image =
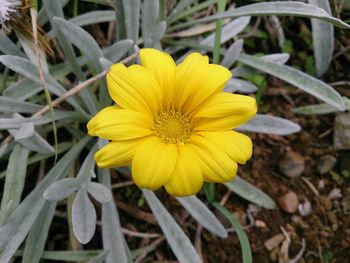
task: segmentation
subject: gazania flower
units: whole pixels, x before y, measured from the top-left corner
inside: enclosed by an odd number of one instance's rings
[[[177,196],[183,196],[195,194],[201,189],[203,181],[212,182],[225,182],[231,180],[237,173],[237,163],[244,164],[252,155],[252,143],[249,137],[232,130],[250,119],[256,112],[256,101],[252,97],[222,92],[226,83],[232,76],[230,71],[219,65],[209,64],[208,57],[197,53],[190,54],[183,62],[176,66],[173,60],[168,54],[152,49],[142,49],[140,53],[141,65],[134,65],[127,67],[121,64],[116,64],[112,66],[107,76],[108,90],[116,105],[105,108],[89,121],[87,125],[88,131],[91,136],[97,136],[111,141],[108,145],[97,152],[95,156],[98,167],[116,167],[132,164],[132,177],[138,187],[154,190],[164,186],[168,193]]]

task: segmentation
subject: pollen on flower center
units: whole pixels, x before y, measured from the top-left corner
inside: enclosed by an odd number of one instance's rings
[[[165,143],[171,143],[175,144],[180,142],[184,142],[187,138],[188,139],[192,130],[192,125],[190,119],[185,115],[178,111],[172,110],[164,111],[159,113],[155,119],[155,123],[154,130],[157,136]]]

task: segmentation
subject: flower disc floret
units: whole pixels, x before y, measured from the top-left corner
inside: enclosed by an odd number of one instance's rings
[[[178,111],[172,110],[164,111],[158,114],[155,120],[154,130],[156,135],[160,138],[162,142],[169,144],[170,143],[174,144],[179,143],[184,143],[190,136],[192,129],[192,125],[190,119],[185,115]]]

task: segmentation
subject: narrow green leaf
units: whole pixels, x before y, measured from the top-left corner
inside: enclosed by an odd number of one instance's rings
[[[248,238],[245,232],[238,219],[229,211],[218,203],[213,203],[214,207],[220,211],[230,222],[234,228],[236,232],[240,242],[242,249],[242,259],[243,263],[252,263],[252,254]]]
[[[196,220],[198,223],[211,232],[216,235],[222,238],[226,238],[227,236],[227,232],[223,225],[220,222],[213,213],[209,210],[207,206],[200,201],[196,196],[190,196],[188,197],[178,197],[176,198],[185,208]]]
[[[227,187],[232,191],[244,199],[245,199],[262,207],[269,209],[275,209],[276,205],[273,199],[259,189],[254,186],[238,176],[236,176],[236,178],[229,182],[225,183],[226,188]]]
[[[8,262],[12,257],[28,233],[43,207],[47,201],[43,198],[43,194],[49,185],[61,178],[65,176],[69,169],[68,168],[91,138],[87,136],[73,146],[69,152],[64,155],[37,186],[23,201],[8,219],[0,228],[0,262]]]
[[[344,103],[339,93],[330,86],[325,83],[302,72],[289,66],[281,65],[267,61],[257,57],[241,54],[238,60],[243,63],[249,66],[257,69],[272,75],[285,81],[297,87],[321,100],[334,107],[342,111],[345,109]]]
[[[104,263],[109,252],[110,251],[104,251],[102,252],[97,256],[88,261],[87,263]]]
[[[67,250],[69,251],[44,251],[41,258],[43,259],[68,262],[66,261],[72,261],[76,262],[89,260],[99,255],[99,253],[104,253],[100,251],[102,250],[91,250],[75,251],[71,251]],[[21,256],[23,255],[23,251],[19,250],[15,253],[15,256]]]
[[[174,219],[164,207],[156,196],[153,192],[145,189],[142,189],[143,194],[145,197],[163,232],[172,250],[179,261],[180,262],[187,263],[185,262],[192,263],[201,262],[201,260],[196,252],[189,239],[184,233]]]

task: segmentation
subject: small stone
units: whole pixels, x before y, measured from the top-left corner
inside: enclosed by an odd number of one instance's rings
[[[350,113],[341,113],[335,118],[334,131],[334,148],[337,150],[343,150],[350,149]]]
[[[282,234],[278,234],[274,236],[265,241],[264,244],[265,248],[270,251],[276,247],[280,244],[285,240],[285,236]]]
[[[317,169],[318,173],[322,175],[327,173],[332,170],[335,165],[337,161],[337,160],[334,156],[330,155],[323,155],[318,161],[317,165]]]
[[[288,213],[295,213],[298,209],[298,207],[299,203],[297,195],[293,192],[288,192],[288,193],[280,197],[279,197],[277,201],[282,210],[283,210]]]
[[[300,203],[298,206],[298,209],[301,216],[305,217],[311,214],[312,210],[311,204],[307,199],[304,203]]]
[[[256,220],[255,222],[255,226],[259,228],[266,228],[267,226],[265,222],[261,220]]]
[[[280,171],[286,176],[289,177],[297,177],[301,175],[304,172],[305,168],[304,162],[305,162],[304,158],[299,153],[292,151],[288,151],[279,163],[279,167]]]

